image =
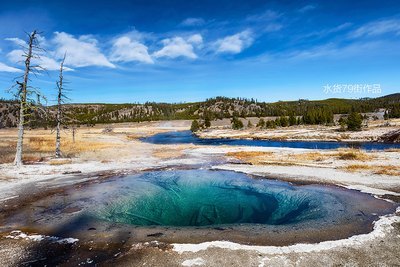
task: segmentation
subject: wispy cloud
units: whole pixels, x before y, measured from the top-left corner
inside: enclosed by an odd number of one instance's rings
[[[217,53],[222,53],[237,54],[241,52],[245,49],[252,45],[253,41],[254,41],[253,34],[250,30],[246,30],[239,33],[229,36],[227,36],[221,39],[217,40],[214,44]]]
[[[356,38],[366,36],[368,37],[381,35],[386,34],[391,34],[400,35],[400,19],[387,19],[383,20],[375,21],[365,24],[349,34],[350,38]]]
[[[277,12],[272,10],[266,10],[264,12],[247,16],[245,20],[249,22],[261,22],[272,21],[280,17],[282,15]]]
[[[13,37],[14,38],[5,38],[5,40],[10,41],[19,46],[26,46],[26,42],[23,40],[22,39]]]
[[[369,41],[365,42],[357,42],[342,46],[335,43],[330,43],[303,50],[299,50],[289,53],[280,54],[280,58],[292,59],[297,60],[302,60],[318,58],[334,58],[335,60],[339,58],[352,58],[356,56],[361,56],[365,57],[365,54],[381,56],[384,55],[394,54],[398,55],[399,53],[395,48],[400,44],[397,42],[375,41]]]
[[[206,23],[204,19],[202,18],[188,18],[184,20],[179,24],[182,26],[201,26],[205,24]]]
[[[130,62],[135,61],[149,64],[153,64],[154,62],[148,52],[148,47],[141,43],[137,41],[133,40],[126,36],[122,36],[115,40],[112,47],[112,51],[110,55],[110,60],[116,62]]]
[[[350,28],[353,24],[348,22],[346,22],[334,27],[308,33],[301,36],[302,39],[306,38],[315,37],[319,38],[328,36],[328,35],[336,33],[341,32]]]
[[[282,19],[282,14],[276,11],[268,9],[269,10],[263,11],[265,12],[250,15],[245,18],[242,22],[242,24],[246,25],[254,30],[259,34],[263,34],[267,33],[274,32],[281,30],[283,28]]]
[[[310,4],[308,5],[307,5],[299,9],[298,12],[303,13],[305,13],[312,10],[316,9],[316,5]]]
[[[163,48],[153,53],[153,57],[159,58],[163,57],[170,58],[186,57],[191,59],[195,59],[198,57],[194,51],[194,46],[198,46],[202,44],[203,40],[200,34],[196,34],[191,36],[186,39],[179,37],[168,38],[161,41],[163,45]]]
[[[62,58],[66,52],[67,53],[66,64],[75,67],[97,66],[101,66],[106,67],[115,68],[115,65],[110,62],[106,57],[100,50],[97,45],[97,40],[89,36],[81,36],[78,38],[64,32],[55,32],[55,36],[52,42],[56,45],[55,54],[56,58]]]
[[[19,73],[23,71],[17,68],[12,67],[0,62],[0,72],[6,72]]]

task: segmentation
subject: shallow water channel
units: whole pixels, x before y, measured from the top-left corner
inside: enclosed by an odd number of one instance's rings
[[[172,131],[157,134],[147,137],[141,139],[142,141],[155,144],[185,144],[208,145],[212,145],[216,146],[220,145],[243,146],[275,147],[299,148],[308,149],[326,149],[349,148],[358,148],[368,150],[383,150],[393,148],[400,148],[400,143],[363,142],[338,142],[316,141],[290,141],[268,140],[235,139],[227,138],[217,138],[203,139],[193,135],[191,131]]]

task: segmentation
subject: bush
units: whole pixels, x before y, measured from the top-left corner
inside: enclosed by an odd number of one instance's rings
[[[289,117],[289,125],[292,126],[297,124],[297,121],[295,116],[291,115]]]
[[[360,131],[362,127],[362,116],[361,114],[356,112],[353,112],[348,116],[347,121],[347,129],[350,131]]]
[[[204,127],[207,128],[211,127],[211,122],[209,117],[206,117],[204,120]]]
[[[231,121],[232,125],[232,129],[236,130],[241,129],[244,127],[244,126],[241,120],[236,117],[233,117]]]
[[[258,122],[256,126],[260,128],[264,128],[265,126],[265,122],[263,118],[261,118]]]
[[[285,127],[287,127],[289,125],[289,121],[287,117],[286,116],[282,116],[279,118],[280,122],[280,126]]]
[[[197,120],[193,120],[191,126],[190,130],[193,132],[197,132],[200,128],[200,126]]]

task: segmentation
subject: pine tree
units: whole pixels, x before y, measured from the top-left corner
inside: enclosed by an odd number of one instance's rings
[[[258,122],[256,126],[260,128],[264,128],[265,126],[265,122],[263,118],[261,118]]]
[[[295,116],[293,116],[293,114],[289,116],[289,125],[292,126],[297,124],[297,121]]]
[[[232,129],[237,130],[242,129],[244,126],[241,120],[236,117],[234,117],[231,119]]]
[[[289,124],[288,118],[286,116],[282,116],[279,118],[280,122],[280,126],[285,127],[287,127]]]
[[[361,114],[356,112],[353,112],[348,116],[347,121],[347,129],[351,131],[357,131],[361,130],[362,126],[362,118]]]
[[[211,127],[211,122],[209,117],[207,115],[204,120],[204,124],[205,128],[207,128]]]
[[[200,128],[200,126],[197,120],[193,120],[191,126],[190,130],[193,132],[197,132]]]

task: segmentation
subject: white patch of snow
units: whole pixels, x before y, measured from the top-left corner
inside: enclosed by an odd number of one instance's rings
[[[378,196],[389,195],[400,196],[400,193],[395,192],[382,189],[372,188],[367,186],[361,185],[348,185],[350,186],[345,186],[346,188],[351,189],[357,190],[364,193],[369,193]]]
[[[194,266],[200,266],[205,264],[205,262],[202,258],[198,257],[198,258],[186,260],[182,263],[182,266],[189,266],[187,267]]]
[[[19,240],[17,239],[23,239],[38,242],[45,240],[53,241],[60,244],[66,244],[71,243],[71,244],[76,242],[80,240],[73,238],[67,238],[61,239],[57,237],[51,236],[41,235],[35,234],[29,235],[18,230],[15,230],[9,233],[11,234],[4,237],[6,238]]]
[[[259,253],[270,254],[278,254],[299,253],[316,252],[328,250],[340,247],[352,247],[356,245],[360,245],[370,240],[378,238],[383,238],[393,228],[392,224],[396,222],[400,222],[400,216],[392,214],[392,215],[381,216],[379,220],[374,223],[374,229],[371,233],[352,236],[346,239],[330,241],[326,241],[315,244],[297,244],[289,246],[277,247],[279,246],[258,246],[244,245],[227,241],[215,241],[196,244],[173,244],[173,250],[179,253],[190,252],[196,252],[209,249],[207,248],[219,248],[233,250],[242,250],[255,251]],[[400,206],[396,212],[400,212]]]
[[[73,238],[63,238],[65,239],[61,239],[57,241],[56,242],[60,244],[71,244],[79,241],[79,239]]]

